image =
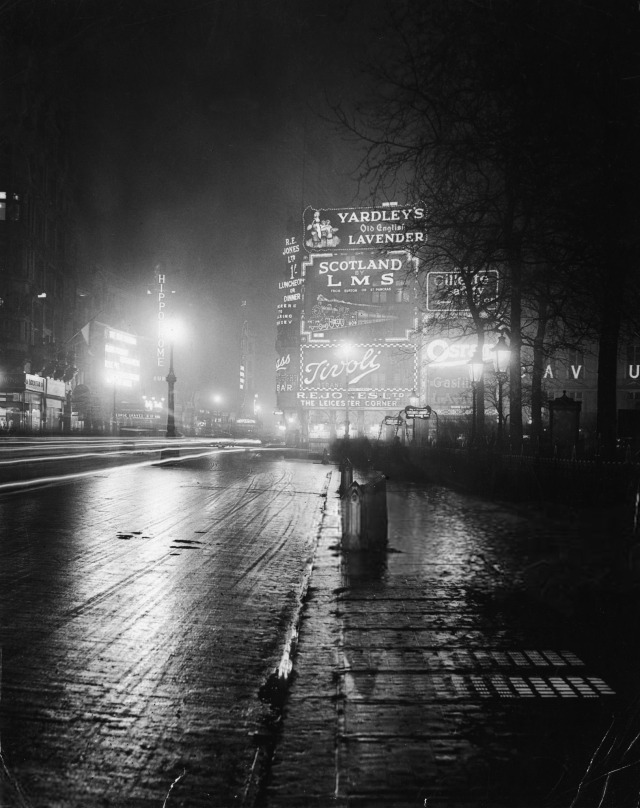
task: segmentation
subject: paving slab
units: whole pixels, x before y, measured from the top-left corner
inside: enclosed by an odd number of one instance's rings
[[[456,808],[587,808],[623,808],[637,805],[638,784],[628,776],[632,752],[622,749],[622,737],[631,750],[640,724],[622,725],[626,702],[602,668],[597,654],[585,654],[579,636],[572,633],[570,622],[522,589],[522,569],[556,539],[553,526],[493,504],[433,486],[388,483],[389,552],[375,556],[340,552],[339,500],[335,480],[326,507],[294,664],[294,672],[263,804],[269,808],[337,806]]]

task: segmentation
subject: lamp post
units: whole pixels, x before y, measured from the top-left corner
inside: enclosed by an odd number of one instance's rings
[[[345,402],[345,439],[349,441],[350,435],[349,406],[349,383],[348,372],[349,358],[351,353],[352,347],[350,343],[345,342],[342,346],[341,351],[343,359],[344,369]]]
[[[495,375],[498,383],[498,432],[497,441],[499,450],[502,446],[504,421],[503,412],[503,385],[507,378],[507,373],[510,361],[510,349],[505,340],[504,334],[500,334],[497,343],[492,349]]]
[[[213,413],[213,419],[211,427],[212,434],[215,436],[215,433],[218,428],[222,432],[222,419],[221,415],[220,406],[222,402],[222,396],[216,392],[212,397],[212,402],[214,406]]]
[[[176,437],[175,424],[175,411],[174,388],[177,379],[174,372],[173,365],[173,355],[174,351],[173,338],[173,334],[170,330],[170,343],[169,348],[170,362],[169,371],[166,379],[168,386],[167,426],[166,437]]]
[[[41,340],[44,345],[45,339],[45,301],[47,297],[47,292],[42,292],[37,295],[37,299],[41,300]]]
[[[414,388],[409,397],[409,406],[418,408],[419,404],[419,397]],[[412,438],[411,442],[415,443],[416,420],[414,416],[412,426]]]
[[[477,387],[482,378],[484,369],[484,363],[481,350],[477,346],[472,356],[468,363],[468,366],[472,389],[472,419],[471,446],[475,445],[477,428]]]
[[[111,434],[115,436],[117,433],[117,377],[114,373],[113,380],[113,392],[112,415]]]

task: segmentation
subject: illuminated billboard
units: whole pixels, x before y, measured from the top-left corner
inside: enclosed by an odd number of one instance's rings
[[[477,348],[477,338],[468,336],[455,339],[440,337],[430,341],[424,346],[423,357],[423,382],[426,392],[427,402],[443,415],[448,414],[452,415],[468,412],[471,405],[471,382],[469,376],[469,362]],[[485,343],[483,347],[483,359],[487,364],[492,362],[492,345]]]
[[[299,339],[300,325],[300,315],[302,306],[303,290],[303,280],[300,269],[300,246],[295,236],[286,237],[282,253],[286,264],[284,279],[279,282],[278,287],[281,297],[277,305],[277,345],[281,347],[288,345]]]
[[[387,341],[407,340],[414,326],[413,280],[415,272],[415,260],[405,251],[395,251],[386,255],[370,251],[353,255],[311,256],[303,263],[304,285],[304,303],[301,333],[311,340],[341,339],[348,333],[349,337],[363,340],[380,339]]]
[[[361,343],[350,345],[349,358],[342,358],[342,345],[316,345],[302,344],[300,348],[300,365],[298,403],[304,407],[317,407],[338,408],[345,407],[346,394],[349,390],[349,406],[367,409],[402,407],[417,384],[417,355],[413,347],[408,344],[401,347],[386,343]]]
[[[409,249],[424,246],[427,238],[425,228],[426,210],[423,204],[409,206],[385,205],[373,208],[321,208],[307,207],[303,213],[304,245],[307,253],[334,253],[347,251]]]
[[[468,312],[469,308],[463,274],[458,271],[432,271],[427,273],[427,310],[433,312],[437,311],[452,312]],[[479,308],[484,308],[495,303],[498,292],[498,272],[494,270],[476,272],[471,279],[474,301]]]
[[[138,341],[136,336],[110,327],[104,327],[104,366],[106,370],[106,381],[110,384],[116,384],[120,387],[132,387],[140,381],[140,362],[138,350]]]

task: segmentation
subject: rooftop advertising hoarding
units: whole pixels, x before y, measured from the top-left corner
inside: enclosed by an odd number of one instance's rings
[[[283,280],[279,281],[278,288],[281,296],[277,306],[277,346],[279,350],[283,350],[299,339],[300,329],[300,316],[302,308],[303,290],[303,279],[301,275],[300,264],[301,247],[295,236],[285,238],[282,255],[285,261],[285,271]]]
[[[317,345],[301,344],[299,386],[296,396],[298,403],[305,408],[344,408],[348,389],[349,407],[368,409],[396,409],[404,406],[417,383],[417,355],[410,343],[402,346],[381,342],[377,343],[359,343],[351,345],[348,358],[341,357],[341,345]]]
[[[428,401],[440,415],[454,415],[468,412],[471,405],[471,382],[469,376],[469,363],[476,349],[477,341],[475,337],[463,337],[456,339],[441,337],[430,340],[424,347],[422,358],[423,364],[423,381]],[[492,361],[492,346],[486,343],[483,347],[483,361],[489,365]]]
[[[423,203],[401,207],[396,205],[387,205],[371,208],[316,208],[309,206],[303,211],[304,247],[308,253],[333,253],[349,251],[396,249],[410,249],[426,245],[426,210]]]
[[[116,384],[120,387],[130,388],[140,382],[140,365],[138,341],[137,337],[133,335],[108,326],[104,326],[103,334],[104,342],[104,367],[106,371],[106,380],[108,384]]]
[[[460,271],[432,271],[427,273],[427,310],[433,312],[439,311],[453,313],[462,312],[469,313],[469,307],[464,286],[464,277]],[[495,305],[498,292],[498,272],[494,270],[476,272],[471,279],[475,304],[480,308]]]
[[[406,340],[414,327],[413,281],[415,273],[415,261],[407,251],[395,251],[385,254],[374,251],[367,251],[352,254],[313,255],[303,263],[304,283],[304,304],[301,331],[310,341],[325,340],[340,340],[346,337],[364,340],[380,339],[388,341]]]

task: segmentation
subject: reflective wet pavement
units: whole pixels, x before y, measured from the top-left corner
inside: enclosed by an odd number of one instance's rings
[[[160,806],[224,806],[244,804],[256,755],[255,733],[260,733],[269,708],[257,698],[260,687],[282,658],[287,629],[298,603],[300,586],[315,543],[327,478],[325,466],[241,455],[226,455],[165,467],[98,472],[83,480],[0,498],[0,641],[1,645],[0,738],[2,746],[0,805],[72,808]]]
[[[221,455],[171,466],[99,472],[71,483],[0,497],[0,640],[3,652],[0,697],[0,804],[3,808],[197,806],[382,806],[442,808],[625,808],[638,805],[640,744],[637,709],[637,599],[620,594],[617,630],[604,609],[607,577],[615,530],[603,514],[552,521],[433,486],[389,482],[389,549],[380,556],[340,553],[336,469],[250,453]],[[304,606],[293,671],[286,691],[266,687],[283,663],[302,597]]]
[[[462,807],[638,806],[640,797],[636,743],[640,725],[636,720],[633,688],[617,693],[628,684],[635,663],[618,647],[618,659],[603,654],[603,644],[573,614],[558,612],[559,593],[535,580],[554,558],[567,565],[573,552],[584,562],[582,574],[599,561],[597,549],[606,539],[599,524],[553,523],[433,486],[389,485],[389,552],[381,557],[338,553],[337,498],[330,496],[301,633],[292,686],[264,803],[271,808],[326,805]],[[617,677],[620,664],[628,669]]]

